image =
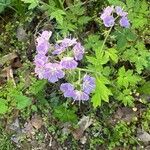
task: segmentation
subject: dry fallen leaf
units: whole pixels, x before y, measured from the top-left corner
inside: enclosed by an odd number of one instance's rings
[[[41,128],[43,124],[43,121],[41,117],[37,115],[34,115],[31,120],[31,123],[33,127],[37,129],[37,130]]]
[[[4,56],[0,59],[0,66],[2,66],[7,63],[8,64],[10,64],[14,59],[18,58],[18,57],[17,53],[13,52],[14,53],[10,53]]]
[[[30,122],[26,122],[24,125],[24,128],[22,129],[22,133],[26,133],[25,134],[32,137],[32,135],[36,134],[35,133],[34,129],[31,123]]]
[[[6,71],[7,73],[7,80],[10,81],[10,79],[13,83],[15,88],[16,86],[16,85],[13,74],[13,71],[11,67],[7,67]]]
[[[40,129],[42,127],[43,123],[42,118],[40,116],[36,115],[34,115],[31,120],[30,120],[24,124],[24,129],[23,127],[22,132],[31,137],[35,134],[36,130]]]
[[[3,56],[0,60],[0,67],[1,65],[0,72],[0,85],[4,84],[6,81],[6,77],[8,81],[9,80],[12,80],[14,84],[14,86],[16,86],[15,81],[13,75],[13,69],[20,68],[22,65],[20,61],[20,59],[18,55],[16,54],[18,53],[10,53],[10,54]],[[7,67],[3,68],[5,65],[6,63],[7,65]]]
[[[131,108],[125,107],[120,107],[122,108],[118,108],[116,112],[114,113],[113,117],[110,118],[109,121],[111,124],[115,124],[118,120],[122,120],[129,123],[131,122],[133,118],[137,116],[138,112],[137,111],[133,111]]]

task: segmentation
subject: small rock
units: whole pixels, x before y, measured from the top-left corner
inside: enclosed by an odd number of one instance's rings
[[[19,138],[14,135],[13,136],[12,134],[11,139],[14,143],[19,144],[19,142],[20,138]]]
[[[137,136],[140,141],[145,142],[149,142],[150,140],[150,134],[145,131],[143,131],[139,133],[138,134]]]
[[[25,31],[22,26],[19,26],[17,29],[17,34],[16,35],[18,40],[24,42],[27,40],[27,35]]]
[[[62,133],[65,135],[71,134],[69,133],[71,132],[70,127],[71,125],[68,123],[66,123],[62,126],[64,126],[62,130]]]
[[[80,141],[82,144],[86,144],[87,139],[86,136],[83,136],[80,140]]]
[[[85,130],[92,124],[93,120],[88,116],[83,116],[79,122],[78,123],[79,128],[75,129],[72,133],[75,139],[77,140],[81,139]]]
[[[9,126],[9,130],[10,129],[14,131],[20,131],[19,119],[17,117],[14,122]]]

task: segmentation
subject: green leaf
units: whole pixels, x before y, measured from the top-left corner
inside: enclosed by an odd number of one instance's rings
[[[31,10],[29,9],[33,9],[39,5],[39,0],[20,0],[24,2],[24,3],[28,3],[29,5],[28,9]]]
[[[136,34],[133,33],[131,29],[126,29],[125,34],[127,40],[130,41],[135,41],[137,37]]]
[[[138,87],[138,91],[142,94],[146,94],[150,95],[150,81],[147,82],[142,86],[139,88]]]
[[[65,7],[63,6],[65,1],[63,0],[49,0],[49,4],[50,4],[54,1],[57,7],[63,9]]]
[[[140,74],[142,71],[143,70],[147,68],[148,66],[149,60],[146,58],[150,58],[150,54],[148,50],[146,49],[144,44],[142,42],[138,42],[135,46],[136,47],[131,47],[131,48],[126,50],[123,54],[123,58],[127,61],[127,60],[134,64],[136,68],[136,71]]]
[[[50,0],[49,0],[49,4],[46,3],[41,6],[40,8],[46,12],[49,17],[51,13],[56,10],[56,5],[54,1]]]
[[[55,18],[57,22],[61,25],[63,24],[63,19],[64,17],[63,16],[67,14],[63,11],[64,10],[59,9],[55,10],[55,11],[51,13],[51,19]]]
[[[77,122],[77,115],[75,114],[75,110],[73,109],[66,108],[65,106],[61,105],[62,106],[58,106],[54,108],[54,116],[63,122]]]
[[[120,37],[120,40],[117,41],[117,48],[120,49],[124,49],[126,47],[127,41],[125,37]]]
[[[102,101],[99,93],[95,94],[94,94],[91,101],[93,103],[93,107],[96,108],[99,106],[101,106],[101,101]],[[96,91],[97,93],[97,90]]]
[[[70,31],[74,31],[78,28],[77,27],[76,25],[69,22],[69,23],[65,20],[64,20],[62,25],[60,24],[58,24],[57,29],[61,30],[61,32],[64,36],[68,35]]]
[[[14,95],[14,99],[16,100],[18,110],[19,109],[23,109],[31,105],[31,99],[21,94],[17,94],[19,95]]]
[[[142,27],[148,23],[148,22],[147,18],[145,18],[141,15],[140,14],[137,18],[133,19],[133,23],[132,27],[134,28],[138,28]]]
[[[134,106],[134,99],[132,95],[131,97],[131,93],[130,89],[125,89],[124,91],[119,93],[118,100],[122,102],[125,106]]]
[[[99,64],[103,65],[107,63],[109,60],[109,54],[105,52],[100,53],[98,52],[97,52],[96,56],[97,58],[97,62],[99,62]],[[99,52],[101,50],[98,49]]]
[[[0,14],[3,10],[4,12],[5,7],[9,6],[11,4],[11,0],[1,0],[0,3]]]
[[[17,108],[19,109],[23,109],[31,105],[31,101],[28,97],[20,95],[19,95],[15,97],[17,101]]]
[[[120,50],[124,50],[126,48],[127,44],[130,44],[127,42],[135,41],[137,37],[131,30],[132,29],[118,29],[118,30],[114,32],[114,36],[116,36],[117,42],[117,48]]]
[[[85,48],[88,49],[93,49],[91,50],[95,51],[95,49],[101,47],[102,43],[103,42],[99,40],[99,35],[91,34],[91,36],[90,34],[86,40],[85,38]]]
[[[117,50],[113,48],[111,48],[107,51],[105,52],[108,53],[108,54],[112,61],[114,61],[116,64],[118,61],[118,59]]]
[[[91,17],[87,16],[81,16],[78,20],[79,25],[83,25],[88,23],[91,19]]]
[[[117,0],[106,0],[108,1],[110,5],[120,6],[125,7],[126,6],[125,3],[121,2],[123,1]]]
[[[36,82],[32,84],[34,85],[30,86],[30,90],[29,91],[33,94],[35,95],[44,90],[44,88],[47,82],[46,80],[36,80],[38,81],[34,81]]]
[[[128,16],[130,20],[130,21],[132,24],[132,28],[139,28],[141,30],[148,22],[149,14],[148,3],[144,0],[127,0],[127,6],[129,11],[128,12],[129,15]]]
[[[127,70],[126,72],[124,67],[122,67],[121,69],[120,67],[118,74],[117,83],[119,87],[123,87],[128,88],[130,86],[134,86],[142,79],[138,76],[133,74],[133,70]]]
[[[126,2],[128,9],[134,7],[135,5],[135,0],[126,0]]]
[[[79,2],[77,3],[75,4],[77,5],[71,5],[70,7],[70,11],[69,9],[70,13],[71,13],[78,16],[84,15],[85,9],[85,7],[81,6],[84,4],[80,2]]]
[[[149,13],[149,7],[148,3],[144,0],[142,0],[140,5],[141,7],[140,8],[140,12],[145,14],[146,15],[150,14]]]
[[[97,77],[96,80],[96,86],[95,93],[92,98],[93,107],[95,108],[102,105],[101,104],[102,101],[109,102],[109,96],[113,94],[111,93],[110,89],[108,89],[106,85],[110,83],[108,79],[102,76],[101,77]]]
[[[0,114],[5,114],[7,112],[8,108],[7,104],[5,99],[0,98]]]
[[[105,67],[103,67],[102,72],[103,75],[107,77],[109,77],[109,76],[113,70],[112,71],[111,67],[107,66]]]
[[[99,65],[99,64],[98,60],[94,57],[88,56],[86,56],[88,62],[94,65]]]

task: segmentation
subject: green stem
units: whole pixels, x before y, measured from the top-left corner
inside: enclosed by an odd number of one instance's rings
[[[65,8],[65,10],[72,9],[70,8],[78,6],[82,5],[81,6],[87,3],[88,2],[82,2],[80,5],[80,3],[75,4],[74,2],[74,5],[71,5]]]
[[[76,68],[76,70],[79,70],[85,72],[93,72],[91,70],[80,68]]]
[[[0,16],[1,19],[6,23],[7,23],[4,18]]]
[[[114,26],[111,26],[107,33],[103,43],[100,51],[102,51],[107,40],[108,36],[109,36],[111,31],[113,27]],[[116,20],[119,16],[118,16],[114,19]]]
[[[102,51],[106,42],[109,35],[111,31],[113,26],[108,30],[108,31],[102,45],[100,52]]]
[[[19,12],[14,8],[11,6],[7,6],[16,12],[17,13]]]
[[[94,71],[95,70],[91,70],[80,68],[76,68],[76,70],[83,71],[84,72],[95,73],[100,75],[102,73],[98,72]]]
[[[81,81],[81,70],[78,70],[78,80],[80,84]]]

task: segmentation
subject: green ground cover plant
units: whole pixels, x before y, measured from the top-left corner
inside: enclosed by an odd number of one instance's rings
[[[150,107],[149,103],[150,99],[150,31],[150,3],[145,0],[86,0],[1,0],[0,3],[0,123],[0,130],[2,134],[0,137],[0,150],[25,149],[70,149],[76,150],[80,149],[101,150],[124,150],[149,149],[150,137],[149,128],[150,130]]]

